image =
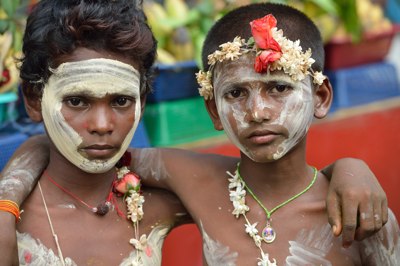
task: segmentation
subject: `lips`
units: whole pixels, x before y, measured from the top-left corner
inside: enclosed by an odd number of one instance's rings
[[[255,130],[257,131],[253,131],[250,135],[249,133],[248,138],[252,143],[257,144],[265,144],[269,143],[273,141],[281,135],[273,131],[267,130]]]
[[[88,146],[85,147],[80,149],[83,153],[87,155],[88,158],[93,159],[106,159],[111,157],[116,153],[117,149],[113,146],[106,144],[97,144]]]

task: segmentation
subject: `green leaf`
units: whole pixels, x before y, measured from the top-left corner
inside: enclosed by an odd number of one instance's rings
[[[13,47],[14,51],[21,51],[22,49],[22,43],[23,35],[21,31],[17,30],[13,32]]]
[[[0,34],[4,34],[9,28],[10,21],[8,20],[0,20]]]
[[[336,0],[336,2],[338,6],[338,13],[339,17],[344,24],[344,26],[347,32],[351,35],[353,42],[358,42],[361,40],[362,30],[361,23],[357,13],[356,1],[354,0]]]
[[[323,10],[329,14],[333,15],[337,15],[338,13],[337,7],[335,3],[335,1],[331,0],[310,0],[308,1],[312,2],[318,6]]]
[[[13,17],[14,14],[17,7],[19,3],[19,1],[11,0],[1,0],[1,7],[9,17]]]
[[[215,12],[215,10],[214,6],[213,1],[207,0],[206,1],[202,1],[194,8],[196,9],[202,14],[206,16],[213,16]]]

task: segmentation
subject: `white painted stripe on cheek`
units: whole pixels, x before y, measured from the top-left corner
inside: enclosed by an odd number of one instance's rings
[[[140,85],[139,72],[131,66],[118,61],[100,58],[75,62],[65,63],[55,70],[45,87],[42,102],[42,108],[43,118],[50,137],[60,152],[72,163],[83,170],[90,173],[99,173],[107,171],[112,168],[129,146],[139,121],[141,109],[140,100]],[[120,94],[125,95],[129,91],[128,95],[135,97],[135,121],[131,129],[125,138],[119,151],[111,158],[107,160],[89,160],[81,155],[76,148],[83,142],[81,136],[71,127],[66,122],[61,112],[62,100],[65,96],[74,93],[88,93],[95,97],[103,97],[107,94]]]

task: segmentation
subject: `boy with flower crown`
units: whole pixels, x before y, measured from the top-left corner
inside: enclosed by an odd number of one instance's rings
[[[320,119],[328,113],[332,98],[332,89],[330,83],[322,73],[324,61],[324,52],[320,34],[313,22],[302,13],[285,5],[269,4],[254,4],[232,11],[215,24],[208,34],[204,44],[202,57],[205,70],[197,74],[201,94],[205,99],[207,109],[216,129],[225,131],[230,140],[240,149],[241,157],[235,169],[227,169],[227,180],[223,185],[227,192],[218,199],[214,197],[213,202],[226,207],[230,201],[229,213],[210,213],[214,221],[202,220],[201,226],[205,245],[230,247],[209,252],[208,263],[217,260],[224,265],[385,265],[398,265],[400,261],[399,227],[393,213],[389,211],[389,221],[378,234],[357,243],[346,249],[342,248],[338,239],[333,238],[329,231],[326,206],[323,202],[328,190],[328,180],[314,167],[307,164],[305,153],[307,131],[314,117]],[[217,223],[224,228],[223,233],[216,232],[213,223]],[[223,258],[215,256],[225,251]]]
[[[235,176],[228,180],[226,171],[234,172],[239,158],[230,158],[217,155],[196,154],[191,152],[174,149],[132,149],[132,167],[144,178],[144,182],[148,185],[165,188],[177,194],[198,225],[203,235],[205,261],[210,265],[248,265],[249,261],[256,263],[258,256],[266,262],[266,252],[260,256],[251,239],[245,233],[249,233],[261,248],[265,246],[256,235],[257,227],[254,222],[243,225],[245,210],[254,210],[256,205],[254,201],[245,204],[243,188],[239,186],[242,182]],[[381,197],[380,188],[374,190],[374,178],[366,181],[371,182],[363,187],[358,185],[358,181],[346,180],[342,179],[336,185],[339,193],[345,193],[339,201],[345,201],[345,209],[343,209],[345,243],[348,244],[354,238],[355,223],[358,210],[364,214],[365,219],[360,220],[361,229],[357,232],[358,237],[362,238],[380,228],[386,221],[386,201],[379,198],[374,203],[377,207],[372,209],[369,197],[363,201],[361,190],[371,191]],[[279,209],[273,218],[292,213],[294,218],[299,217],[304,220],[294,231],[304,225],[309,218],[309,211],[321,213],[325,203],[325,194],[321,194],[318,200],[301,212],[296,210],[296,206],[301,203],[303,207],[310,201],[309,195],[315,187],[311,187],[309,192],[298,199],[294,200],[290,204]],[[24,175],[17,169],[34,163],[37,167],[27,174],[37,175],[37,171],[40,171],[40,165],[45,164],[46,144],[40,143],[36,145],[31,141],[29,150],[40,156],[36,156],[34,160],[25,160],[26,165],[9,164],[5,172],[6,177],[14,177],[28,188],[32,185],[26,180],[21,180],[17,175]],[[236,74],[230,78],[240,77],[241,81],[248,82],[249,86],[258,85],[257,82],[252,81],[254,74],[253,66],[249,67],[240,51],[226,54],[233,59],[232,65],[227,64],[226,75]],[[267,45],[273,48],[269,51],[264,47],[265,52],[260,53],[258,67],[261,71],[266,66],[265,62],[284,58],[290,52],[285,52],[278,43],[267,36],[268,41]],[[281,245],[288,242],[294,234],[285,237],[285,233],[273,223],[264,235],[276,236],[276,240],[269,246],[275,250],[282,249],[282,253],[268,252],[280,262],[282,256],[286,256]],[[288,186],[278,186],[280,181],[278,174],[275,179],[270,179],[270,183],[262,181],[259,176],[254,176],[254,181],[260,180],[260,185],[267,185],[275,189],[271,192],[284,194],[289,194],[288,188],[296,191],[298,180],[292,179],[285,180]],[[342,170],[350,171],[357,177],[361,178],[365,174],[370,174],[367,167],[352,160],[348,161],[338,161],[337,166],[343,172],[336,175],[346,177]],[[263,169],[262,165],[252,162],[252,157],[245,155],[255,152],[254,156],[263,150],[247,149],[247,144],[243,146],[238,138],[234,143],[244,151],[241,160],[242,169],[247,173],[249,166],[255,165],[254,169]],[[222,129],[222,124],[218,122],[216,108],[218,102],[222,102],[222,97],[218,96],[211,99],[212,90],[202,89],[201,94],[208,95],[207,105],[217,129]],[[2,198],[11,198],[20,203],[29,191],[21,187],[14,187],[12,191],[2,191]],[[273,80],[264,83],[272,84],[279,83],[283,80],[287,86],[277,85],[270,90],[277,94],[282,90],[287,93],[287,87],[294,82],[283,75],[274,81],[272,73],[268,78]],[[209,88],[216,87],[221,92],[215,82],[218,77],[224,77],[224,71],[217,70],[228,61],[217,63],[214,73],[209,72],[208,76],[213,76],[214,83],[208,82],[206,78],[202,80]],[[266,139],[277,138],[272,130],[267,134],[261,130],[252,132],[250,138],[256,142],[262,142]],[[212,30],[207,41],[220,37],[224,40],[217,41],[217,46],[207,52],[207,42],[204,49],[206,56],[218,49],[218,45],[227,42],[225,32],[216,35]],[[356,200],[346,201],[346,195],[347,187],[351,185],[352,189],[359,188]],[[224,127],[229,136],[234,136],[235,129],[229,127],[229,122],[236,118],[228,116],[220,119],[228,126]],[[244,220],[266,220],[262,213],[251,211]],[[240,97],[244,95],[240,85],[237,90],[231,90],[223,95],[230,95],[228,99],[235,99],[238,92]],[[297,145],[296,141],[288,140],[284,147],[276,147],[282,154],[293,146]],[[254,92],[252,97],[257,107],[265,104]],[[289,131],[277,124],[275,130],[288,133],[282,135],[281,139],[288,135]],[[339,234],[341,230],[340,222],[335,219],[334,223],[339,226],[334,229],[334,233]],[[240,46],[255,47],[251,42],[245,45],[241,39],[236,39]],[[234,116],[246,118],[248,114],[239,110]],[[265,120],[262,113],[254,112],[256,119]],[[303,254],[310,250],[299,247],[296,254]],[[248,22],[263,15],[245,19],[246,23],[240,27],[248,26]],[[235,66],[245,62],[242,70],[235,70]],[[278,173],[291,177],[289,169]],[[328,226],[325,233],[330,240],[332,237]],[[248,6],[248,10],[252,12],[260,6]],[[327,183],[322,177],[317,180],[327,186]],[[375,221],[370,218],[376,215],[381,219]],[[331,209],[336,211],[335,204],[330,203]],[[341,183],[346,183],[346,188],[340,187]],[[232,80],[225,84],[237,84]],[[297,75],[300,80],[302,72],[298,72]],[[257,156],[272,159],[262,154]],[[266,10],[262,10],[261,14],[268,14]],[[332,170],[328,168],[328,174],[332,175]],[[227,107],[226,103],[222,104],[221,108]],[[266,5],[267,10],[274,6]],[[277,113],[286,111],[282,108]],[[280,97],[283,105],[284,97]],[[283,223],[279,218],[277,223]],[[249,56],[254,52],[248,51]],[[314,75],[318,79],[317,71]],[[307,123],[300,123],[306,127]],[[356,207],[360,203],[360,210]],[[341,241],[335,240],[337,245]],[[298,246],[305,243],[298,242]],[[286,165],[291,165],[289,160]],[[327,226],[326,216],[324,220]],[[269,108],[274,106],[265,105]],[[333,215],[336,219],[338,214]],[[274,202],[280,200],[275,198]],[[229,37],[229,41],[234,39]],[[232,45],[227,45],[228,49]],[[221,87],[226,87],[223,83]],[[254,195],[258,195],[256,190]],[[351,170],[346,169],[350,166]],[[273,145],[269,149],[273,149]]]

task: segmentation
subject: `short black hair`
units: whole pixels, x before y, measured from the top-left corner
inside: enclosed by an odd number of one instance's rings
[[[257,3],[240,7],[228,13],[215,23],[208,33],[203,45],[202,54],[202,62],[205,72],[209,68],[207,56],[220,49],[219,45],[232,41],[237,35],[246,40],[252,36],[251,32],[250,21],[263,17],[271,13],[277,20],[277,28],[283,30],[283,35],[287,38],[293,41],[300,40],[300,44],[304,52],[310,48],[312,52],[312,57],[315,61],[311,68],[315,71],[322,71],[324,66],[324,59],[325,57],[322,39],[319,31],[315,24],[303,13],[296,9],[286,5],[270,3]]]
[[[23,56],[20,67],[20,76],[22,80],[22,88],[26,96],[41,96],[43,87],[51,74],[48,67],[56,67],[56,59],[63,55],[72,53],[77,47],[83,47],[99,51],[108,51],[125,56],[139,64],[139,69],[142,95],[151,90],[152,67],[155,60],[157,43],[152,32],[146,22],[146,18],[141,8],[141,1],[129,0],[41,0],[33,9],[28,17],[23,42]]]

